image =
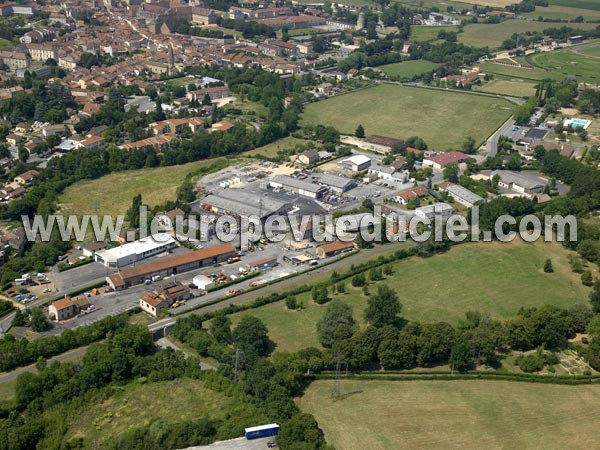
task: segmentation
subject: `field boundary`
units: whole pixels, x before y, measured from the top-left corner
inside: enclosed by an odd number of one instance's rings
[[[420,380],[433,381],[474,380],[505,381],[549,384],[572,385],[595,384],[600,383],[600,375],[593,375],[587,376],[583,375],[563,376],[544,375],[498,372],[487,372],[475,371],[462,374],[454,374],[448,371],[446,372],[440,371],[436,372],[385,372],[365,374],[361,373],[357,374],[351,374],[343,376],[337,379],[357,380],[402,381],[416,381]],[[311,375],[312,379],[317,380],[331,380],[336,379],[335,373],[325,373]]]

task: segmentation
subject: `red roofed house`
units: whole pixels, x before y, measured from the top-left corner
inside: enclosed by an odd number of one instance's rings
[[[453,151],[448,151],[450,152],[443,153],[433,156],[431,156],[423,160],[423,166],[431,167],[435,169],[442,169],[447,165],[453,163],[460,163],[464,162],[471,157],[471,156],[461,152]]]
[[[410,200],[416,198],[425,197],[428,193],[428,189],[423,186],[417,186],[397,193],[394,197],[395,201],[404,205],[408,204]]]
[[[52,303],[49,307],[49,316],[52,320],[57,321],[66,320],[75,316],[80,313],[82,309],[87,308],[90,304],[88,300],[85,296],[79,296],[77,297],[66,297]]]

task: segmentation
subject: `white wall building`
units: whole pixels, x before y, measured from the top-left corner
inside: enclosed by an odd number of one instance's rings
[[[95,253],[95,260],[108,267],[123,267],[134,263],[141,260],[161,253],[173,248],[177,245],[175,240],[166,233],[158,233],[158,234],[116,247],[101,251]]]

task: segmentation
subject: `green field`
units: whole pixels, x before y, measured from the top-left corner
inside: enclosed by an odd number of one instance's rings
[[[535,83],[522,80],[516,80],[518,79],[508,80],[497,79],[486,83],[481,86],[476,88],[477,91],[520,97],[526,97],[535,95]]]
[[[459,27],[457,26],[411,26],[411,32],[410,39],[417,42],[422,42],[434,40],[437,40],[439,32],[443,30],[446,31],[457,31]]]
[[[600,58],[593,53],[599,52],[600,44],[600,40],[592,43],[588,43],[544,53],[533,54],[528,56],[528,61],[532,64],[547,70],[551,70],[560,73],[565,76],[575,76],[579,81],[600,84]]]
[[[7,47],[12,45],[14,44],[10,41],[2,38],[0,38],[0,48],[1,48]]]
[[[514,67],[501,65],[488,62],[484,62],[478,65],[482,73],[490,73],[494,75],[498,75],[504,78],[512,79],[513,78],[537,81],[548,78],[556,80],[560,80],[564,78],[562,74],[555,72],[546,70],[539,68],[533,68],[533,69]]]
[[[600,19],[600,10],[594,10],[564,6],[552,5],[548,7],[536,7],[535,11],[523,14],[523,16],[534,19],[541,17],[545,19],[556,20],[574,20],[576,17],[581,16],[587,21]]]
[[[65,441],[78,437],[84,438],[85,448],[105,448],[102,443],[132,428],[147,425],[158,419],[172,423],[194,420],[207,417],[219,419],[236,413],[237,401],[204,387],[200,381],[185,378],[171,381],[141,384],[129,384],[105,400],[88,407],[72,420],[66,435]]]
[[[544,29],[553,28],[556,24],[513,19],[515,20],[507,20],[498,24],[470,24],[465,27],[463,32],[458,35],[459,42],[476,47],[485,47],[496,48],[500,47],[503,41],[509,38],[515,33],[525,33],[529,31],[543,31]],[[595,28],[598,24],[590,23],[575,24],[574,28],[581,29],[590,29]]]
[[[549,0],[550,5],[562,6],[566,6],[576,8],[586,9],[591,10],[600,11],[600,1],[596,0]]]
[[[331,394],[334,381],[317,381],[312,383],[298,403],[302,410],[313,414],[324,431],[328,443],[339,449],[350,450],[408,449],[413,450],[438,448],[453,449],[539,449],[552,450],[597,448],[597,407],[600,400],[600,386],[564,386],[495,381],[387,381],[341,380],[341,398],[335,400]]]
[[[15,396],[16,378],[10,379],[12,380],[4,381],[0,382],[0,404],[5,401],[9,401],[13,400]]]
[[[394,275],[379,283],[384,283],[396,290],[403,306],[401,315],[411,320],[423,322],[445,321],[454,324],[463,319],[466,311],[478,311],[488,313],[495,318],[507,318],[515,316],[521,307],[533,307],[548,304],[565,307],[578,303],[587,303],[589,289],[582,285],[578,275],[571,271],[567,258],[567,253],[560,244],[539,242],[529,244],[516,241],[512,243],[468,243],[452,248],[448,253],[427,259],[414,257],[394,264]],[[277,345],[277,350],[295,351],[310,346],[319,346],[315,325],[327,307],[313,302],[309,293],[297,298],[305,304],[305,309],[298,311],[288,310],[283,301],[231,316],[234,323],[238,322],[244,314],[251,314],[261,319],[269,329],[269,336]],[[349,279],[346,283],[347,293],[331,296],[353,307],[354,318],[363,326],[363,311],[366,306],[366,298],[360,288],[352,288]],[[543,263],[551,257],[555,271],[551,274],[543,273]],[[377,283],[370,286],[371,292],[376,292]]]
[[[472,136],[478,142],[482,142],[509,117],[514,109],[514,104],[502,99],[474,95],[465,93],[384,84],[378,86],[307,105],[300,121],[304,124],[322,124],[335,126],[341,133],[352,134],[360,123],[364,126],[367,135],[377,134],[401,139],[416,135],[422,137],[433,150],[446,150],[459,148],[468,136]]]
[[[177,189],[189,173],[209,167],[213,164],[225,164],[226,160],[223,157],[209,160],[199,161],[182,165],[118,172],[112,173],[98,179],[81,181],[67,188],[59,199],[60,212],[64,214],[96,214],[96,209],[101,214],[115,215],[122,214],[130,207],[132,199],[136,194],[141,193],[143,201],[150,206],[160,204],[168,200],[175,200]]]
[[[403,79],[411,79],[414,77],[433,70],[439,67],[439,64],[423,60],[411,60],[403,62],[385,65],[378,68],[391,77],[397,77]]]
[[[288,136],[266,145],[247,152],[243,155],[250,156],[259,155],[270,158],[274,158],[278,156],[277,153],[281,150],[288,150],[293,148],[299,145],[312,145],[316,148],[317,144],[311,141]]]
[[[579,52],[584,55],[596,58],[600,58],[600,43],[597,43],[594,45],[587,46],[580,48]]]

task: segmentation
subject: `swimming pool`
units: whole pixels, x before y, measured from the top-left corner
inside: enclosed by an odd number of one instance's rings
[[[590,125],[591,121],[589,120],[582,119],[576,118],[572,118],[574,119],[568,119],[563,122],[563,125],[566,127],[570,126],[573,128],[581,128],[585,129]]]

